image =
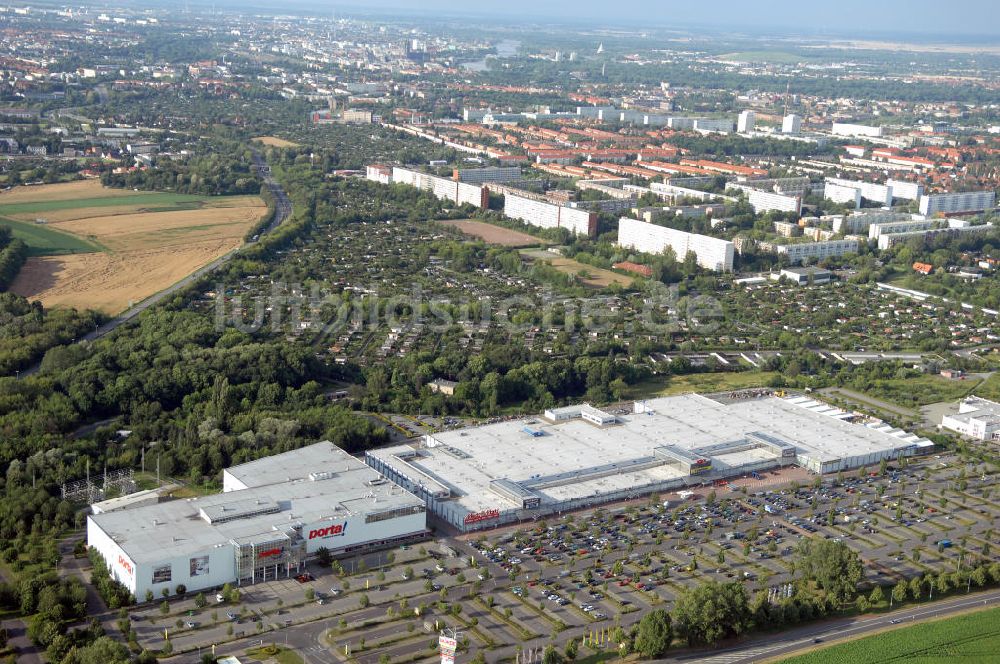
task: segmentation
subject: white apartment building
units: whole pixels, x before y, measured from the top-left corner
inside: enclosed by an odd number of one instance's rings
[[[946,193],[926,195],[921,196],[919,206],[919,212],[927,217],[939,212],[944,213],[969,212],[992,209],[995,205],[995,192],[991,190],[986,191]]]
[[[383,184],[388,184],[392,183],[392,170],[389,166],[378,164],[375,164],[366,166],[366,179]]]
[[[780,256],[787,256],[791,263],[799,263],[805,260],[813,260],[818,261],[828,258],[832,258],[859,252],[860,239],[844,239],[816,242],[806,242],[786,244],[761,243],[760,248],[772,251]]]
[[[731,132],[733,128],[733,124],[732,120],[726,119],[705,119],[696,119],[693,126],[694,130],[704,132],[716,132],[727,133]]]
[[[756,124],[756,112],[749,110],[744,110],[739,114],[737,124],[737,131],[740,133],[747,133],[755,130]]]
[[[526,223],[544,228],[565,228],[578,235],[596,236],[597,228],[597,215],[589,210],[573,208],[527,197],[506,193],[504,199],[504,215],[513,219],[518,219]]]
[[[798,196],[790,196],[764,191],[752,190],[748,192],[748,200],[755,212],[763,212],[771,210],[784,211],[789,211],[797,214],[801,214],[801,198]]]
[[[950,223],[958,220],[951,220],[948,226],[944,227],[895,233],[881,233],[878,239],[878,249],[883,250],[890,249],[895,246],[914,238],[921,238],[926,239],[938,235],[950,235],[954,236],[987,232],[994,227],[990,224],[973,226]]]
[[[801,119],[798,115],[790,114],[783,118],[781,134],[797,135],[801,132]]]
[[[832,216],[832,225],[834,233],[844,233],[849,234],[868,233],[872,224],[896,222],[907,222],[913,220],[922,220],[922,216],[905,213],[882,211],[859,211],[847,216],[839,215]]]
[[[522,175],[520,167],[516,166],[509,167],[488,167],[468,169],[455,169],[452,178],[464,183],[474,184],[495,183],[505,183],[520,180]]]
[[[709,270],[728,272],[733,271],[734,247],[732,242],[708,236],[681,231],[630,218],[621,218],[619,222],[618,241],[619,246],[650,254],[662,254],[668,247],[672,248],[678,261],[683,261],[689,252],[694,252],[698,265]]]
[[[852,204],[856,210],[861,207],[862,197],[862,191],[858,188],[834,183],[827,181],[824,186],[824,198],[832,201],[836,203],[847,203]]]
[[[825,184],[858,189],[863,198],[883,204],[887,206],[891,206],[894,193],[892,186],[888,185],[882,185],[868,182],[828,177],[825,180]]]
[[[923,194],[924,190],[924,185],[912,182],[890,179],[886,181],[886,186],[891,188],[893,198],[908,200],[919,200]]]
[[[922,219],[910,219],[908,220],[897,220],[874,223],[871,223],[868,230],[868,236],[870,240],[878,240],[883,234],[904,233],[927,230],[933,227],[938,223],[932,220]]]

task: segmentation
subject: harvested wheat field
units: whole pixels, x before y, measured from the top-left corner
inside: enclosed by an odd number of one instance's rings
[[[0,192],[0,205],[40,201],[54,201],[71,200],[83,198],[129,196],[143,193],[125,189],[113,189],[103,187],[99,180],[91,179],[64,183],[24,186],[18,186],[8,191]]]
[[[46,306],[68,306],[97,309],[113,315],[176,282],[212,260],[240,246],[245,233],[268,211],[262,200],[255,196],[206,197],[175,197],[150,200],[153,195],[146,191],[132,205],[125,199],[110,205],[95,205],[116,191],[98,187],[79,197],[79,207],[55,209],[46,212],[46,227],[92,241],[104,251],[85,254],[31,257],[10,287],[13,292],[40,301]],[[15,202],[26,204],[39,201],[37,196]],[[0,197],[0,208],[15,201]],[[45,201],[71,200],[46,196]],[[56,190],[55,196],[65,196],[66,191]]]
[[[273,136],[263,136],[254,138],[253,140],[267,146],[283,148],[290,147],[298,147],[300,144]]]
[[[465,219],[463,220],[445,220],[440,223],[457,228],[465,234],[481,239],[487,243],[510,247],[523,247],[549,244],[545,240],[522,232],[505,228],[477,220]]]

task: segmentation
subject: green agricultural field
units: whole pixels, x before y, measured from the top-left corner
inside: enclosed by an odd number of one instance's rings
[[[632,386],[629,391],[629,398],[637,398],[655,396],[669,396],[692,392],[712,393],[739,390],[749,388],[767,386],[772,379],[777,376],[777,372],[763,372],[750,371],[740,372],[700,373],[650,379]]]
[[[31,214],[70,209],[121,206],[127,206],[158,207],[162,210],[182,209],[190,209],[191,204],[197,203],[205,198],[201,196],[166,193],[138,193],[133,195],[86,198],[80,198],[65,200],[38,201],[0,205],[0,216],[9,216],[21,214]]]
[[[104,250],[100,244],[41,225],[0,218],[0,224],[11,227],[14,237],[22,240],[27,244],[30,256],[71,254],[100,252]]]
[[[953,662],[998,662],[1000,656],[1000,608],[902,628],[782,660],[782,664],[887,664],[893,662],[905,662],[909,664],[949,664]]]

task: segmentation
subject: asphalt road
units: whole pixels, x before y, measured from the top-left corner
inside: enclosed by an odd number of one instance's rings
[[[667,658],[661,661],[709,664],[748,664],[785,655],[790,655],[800,650],[814,647],[817,638],[825,645],[898,626],[902,627],[912,622],[946,617],[966,610],[996,606],[1000,597],[1000,590],[971,594],[867,617],[863,616],[821,622],[752,640],[738,646],[710,652],[689,652]]]
[[[134,319],[149,308],[190,285],[203,276],[212,272],[230,260],[240,249],[235,249],[219,257],[177,282],[140,302],[89,333],[78,338],[73,343],[96,340],[108,334],[122,325]],[[278,182],[271,177],[269,169],[260,153],[255,150],[253,154],[254,166],[273,196],[275,211],[270,224],[262,231],[261,235],[271,232],[287,219],[292,211],[291,201]],[[36,373],[40,367],[40,362],[27,369],[19,372],[18,377],[25,377]]]

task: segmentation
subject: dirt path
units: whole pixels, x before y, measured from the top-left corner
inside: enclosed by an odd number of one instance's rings
[[[820,393],[836,397],[840,397],[855,402],[859,405],[877,409],[887,413],[908,418],[912,418],[919,417],[920,414],[916,411],[869,396],[846,388],[833,387],[820,390]]]

